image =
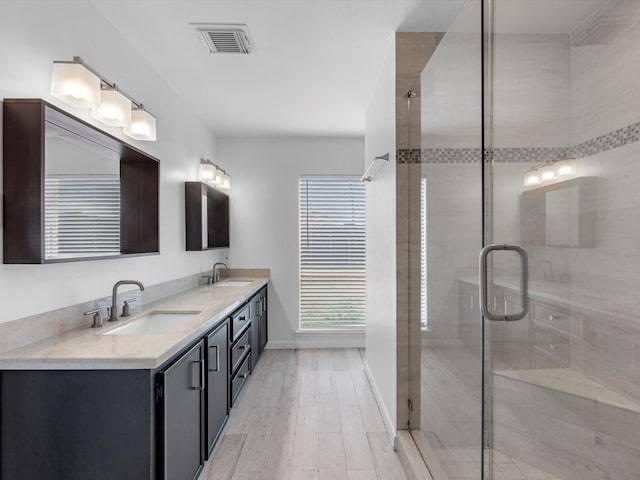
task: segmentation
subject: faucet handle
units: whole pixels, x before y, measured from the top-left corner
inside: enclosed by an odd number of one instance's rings
[[[98,308],[96,309],[85,312],[84,311],[84,316],[93,315],[93,319],[92,328],[98,328],[103,326],[104,324],[101,310],[102,309]]]
[[[124,300],[121,317],[125,317],[130,316],[130,303],[134,300],[132,299],[128,299]]]

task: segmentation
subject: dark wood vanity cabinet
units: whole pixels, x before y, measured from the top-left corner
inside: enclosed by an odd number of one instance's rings
[[[155,372],[148,370],[13,370],[0,372],[0,480],[115,480],[156,480],[156,431]]]
[[[206,418],[206,435],[207,457],[210,455],[229,416],[229,385],[228,381],[229,331],[229,321],[228,319],[206,336],[207,360],[207,376],[206,391],[207,401]]]
[[[218,440],[230,413],[230,409],[251,374],[253,357],[259,357],[264,345],[254,350],[252,338],[266,339],[266,286],[227,318],[157,369],[0,371],[0,480],[115,480],[193,480],[199,476],[205,460]],[[252,307],[257,315],[255,324],[250,314]]]
[[[251,299],[248,304],[239,309],[231,318],[232,333],[231,337],[232,341],[230,349],[232,351],[230,355],[231,359],[229,373],[230,396],[229,401],[231,407],[234,403],[250,373],[251,363],[251,346],[250,342],[251,334],[251,320],[250,316],[251,304]]]
[[[157,394],[159,405],[159,438],[161,443],[159,463],[163,480],[190,480],[197,477],[204,463],[205,401],[205,341],[201,340],[167,368],[157,374],[158,388]]]
[[[252,355],[251,370],[254,370],[258,362],[260,356],[267,342],[268,336],[267,328],[266,287],[253,296],[250,302],[251,334],[251,345]]]
[[[265,285],[260,291],[258,295],[260,299],[259,306],[259,334],[260,338],[259,347],[259,354],[261,355],[266,346],[268,339],[268,320],[267,297],[267,288]]]

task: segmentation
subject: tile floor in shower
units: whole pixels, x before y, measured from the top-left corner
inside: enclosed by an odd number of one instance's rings
[[[481,364],[478,353],[461,345],[449,346],[422,348],[422,429],[449,480],[481,480],[480,451],[477,440],[480,430],[481,381],[480,372]],[[493,480],[560,480],[556,477],[493,449]],[[489,462],[491,452],[485,450],[485,463]]]
[[[476,448],[438,448],[434,450],[444,470],[451,480],[480,480],[480,451]],[[559,480],[558,478],[541,470],[516,460],[495,450],[493,452],[485,451],[485,462],[489,462],[489,457],[493,456],[493,479],[498,480]]]

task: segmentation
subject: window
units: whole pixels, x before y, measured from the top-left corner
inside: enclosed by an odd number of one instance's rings
[[[49,176],[45,178],[44,201],[45,218],[44,223],[44,246],[46,259],[69,258],[91,254],[98,256],[120,254],[120,176],[93,177],[89,176]]]
[[[299,226],[300,328],[325,328],[363,326],[365,321],[365,186],[357,177],[322,177],[311,176],[299,178]]]
[[[424,330],[428,329],[427,296],[427,195],[427,179],[424,177],[421,178],[420,214],[421,222],[421,271],[420,288],[421,310],[421,328]]]

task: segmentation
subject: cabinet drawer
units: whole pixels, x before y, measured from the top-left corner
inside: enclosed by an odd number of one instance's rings
[[[240,311],[233,315],[232,320],[232,338],[234,342],[242,333],[245,328],[249,325],[250,321],[249,309],[249,305],[244,306]]]
[[[542,324],[563,332],[569,332],[570,324],[570,316],[568,311],[557,307],[553,307],[545,304],[535,302],[532,310],[534,323],[538,322]]]
[[[233,405],[245,382],[249,375],[249,371],[251,354],[250,352],[245,358],[237,372],[233,375],[231,383],[231,405]]]
[[[232,357],[231,366],[232,364],[231,372],[235,371],[240,362],[245,354],[249,351],[250,347],[250,329],[246,329],[244,333],[237,342],[232,348],[231,359]]]

